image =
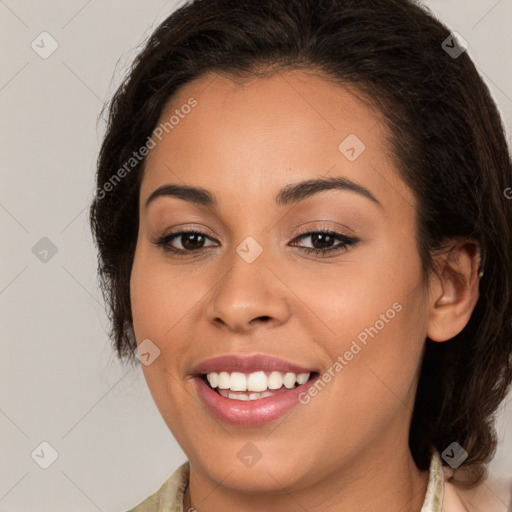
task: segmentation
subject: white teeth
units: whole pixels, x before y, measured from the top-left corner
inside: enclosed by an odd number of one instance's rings
[[[231,393],[227,390],[219,389],[219,394],[226,398],[237,400],[246,401],[253,400],[257,400],[261,398],[264,398],[275,395],[270,391],[265,391],[261,393],[257,392],[245,393]]]
[[[230,385],[230,377],[229,373],[225,372],[221,372],[217,375],[219,376],[218,381],[218,387],[221,389],[229,389]]]
[[[207,375],[207,378],[212,388],[216,388],[218,386],[219,380],[219,374],[215,373],[211,373]]]
[[[230,376],[230,383],[229,388],[233,391],[246,391],[247,389],[247,380],[246,375],[240,372],[233,372]]]
[[[282,387],[283,383],[283,377],[281,373],[282,372],[274,371],[269,375],[267,382],[268,388],[272,390],[278,389]]]
[[[248,398],[239,398],[247,395],[236,395],[229,393],[220,393],[224,396],[237,399],[246,400],[252,400],[265,397],[260,394],[269,390],[278,390],[284,386],[288,389],[294,388],[296,382],[301,385],[307,382],[311,373],[306,373],[296,374],[292,372],[285,372],[273,371],[268,375],[263,371],[259,371],[248,374],[240,372],[230,372],[221,371],[220,373],[212,372],[207,374],[207,380],[212,388],[219,388],[219,390],[226,390],[242,392],[249,391]]]
[[[310,374],[311,373],[302,373],[297,375],[297,381],[299,385],[301,385],[307,382],[309,378]]]
[[[294,387],[295,385],[296,380],[296,376],[294,373],[288,372],[285,376],[283,380],[283,382],[286,388],[290,389]]]
[[[228,396],[228,398],[233,399],[241,400],[245,401],[250,400],[248,399],[250,398],[245,395],[238,395],[234,393],[229,393]]]
[[[263,391],[267,389],[267,378],[265,372],[260,371],[249,374],[247,381],[247,390],[255,392],[259,392]]]

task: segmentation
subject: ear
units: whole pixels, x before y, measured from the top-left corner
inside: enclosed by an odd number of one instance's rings
[[[431,340],[439,342],[449,340],[461,332],[469,320],[479,297],[479,282],[482,274],[480,273],[481,253],[478,241],[464,239],[451,241],[448,247],[448,251],[444,251],[434,257],[438,273],[431,276],[430,297],[430,312],[427,330],[427,335]]]

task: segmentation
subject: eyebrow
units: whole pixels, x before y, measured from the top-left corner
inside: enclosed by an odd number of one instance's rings
[[[327,178],[313,179],[287,185],[281,189],[275,199],[276,206],[283,206],[299,202],[323,191],[332,190],[344,190],[353,192],[370,200],[382,208],[382,205],[374,195],[365,187],[345,177],[331,177]],[[167,184],[155,189],[146,201],[146,208],[155,200],[159,197],[166,196],[174,197],[202,206],[214,209],[218,207],[218,202],[214,195],[209,191],[201,187],[187,185]]]

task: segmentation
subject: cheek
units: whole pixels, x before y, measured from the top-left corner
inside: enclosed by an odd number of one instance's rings
[[[147,339],[151,340],[160,350],[159,356],[148,366],[141,365],[152,396],[165,418],[164,409],[176,418],[187,406],[182,401],[186,394],[176,392],[187,372],[192,356],[198,349],[191,344],[192,339],[197,339],[201,332],[196,332],[200,322],[204,322],[204,308],[209,296],[209,282],[199,268],[195,270],[189,265],[172,264],[151,247],[142,243],[137,249],[131,274],[130,291],[134,331],[138,342]]]
[[[347,341],[351,341],[361,333],[364,341],[366,328],[375,333],[375,323],[379,334],[397,329],[393,336],[397,344],[416,330],[421,330],[425,323],[426,299],[423,293],[421,263],[413,239],[407,245],[392,238],[381,238],[353,251],[349,251],[336,261],[321,264],[302,261],[295,262],[293,266],[284,263],[278,270],[280,278],[290,285],[295,296],[300,299],[293,302],[300,311],[300,322],[316,330],[325,342],[316,340],[327,348],[332,356],[343,351]]]
[[[389,407],[396,394],[405,400],[415,380],[426,333],[428,315],[427,302],[422,283],[421,262],[412,241],[410,246],[389,243],[387,247],[372,247],[371,254],[361,250],[357,258],[348,255],[340,266],[325,266],[321,272],[310,273],[302,272],[302,278],[294,280],[294,290],[312,308],[305,313],[311,319],[301,325],[309,325],[311,337],[323,346],[333,364],[332,371],[336,376],[334,386],[328,386],[334,396],[340,392],[348,403],[377,407]]]
[[[130,286],[131,305],[135,331],[138,339],[147,338],[157,340],[162,344],[169,338],[175,337],[175,332],[190,322],[190,316],[194,314],[194,306],[205,292],[195,285],[197,280],[194,280],[193,272],[188,269],[184,271],[183,267],[171,265],[160,256],[153,254],[157,252],[141,244],[136,251],[131,275]]]
[[[150,252],[139,246],[135,254],[130,283],[130,295],[134,330],[138,344],[149,338],[161,351],[151,364],[141,366],[148,388],[159,411],[175,436],[181,436],[175,429],[185,421],[181,416],[186,407],[180,402],[181,394],[169,392],[182,384],[177,380],[181,380],[180,363],[182,364],[186,349],[178,340],[187,338],[185,334],[190,327],[190,320],[188,316],[196,299],[188,296],[185,290],[187,286],[183,272],[170,272],[170,267],[157,262]],[[173,422],[167,422],[168,418],[173,418]]]
[[[138,344],[147,339],[156,345],[159,351],[158,357],[149,365],[140,365],[146,380],[150,391],[158,407],[164,403],[170,404],[169,397],[165,397],[167,381],[175,376],[175,369],[169,367],[170,361],[180,361],[179,354],[174,352],[180,347],[166,342],[174,335],[178,319],[183,316],[184,300],[177,300],[177,294],[172,292],[177,283],[175,278],[171,284],[171,277],[155,262],[151,260],[149,252],[139,245],[136,251],[130,281],[130,294],[134,331]]]
[[[334,432],[344,432],[339,441],[341,450],[364,445],[379,437],[397,417],[403,417],[413,410],[415,387],[425,334],[426,316],[422,288],[410,286],[420,278],[412,264],[409,268],[402,266],[402,273],[389,280],[376,281],[372,271],[361,277],[360,285],[364,281],[368,286],[358,287],[354,278],[353,286],[335,294],[331,293],[324,302],[324,310],[316,310],[318,316],[329,320],[330,327],[335,333],[323,339],[323,348],[327,351],[332,364],[322,372],[326,384],[315,396],[311,395],[307,408],[308,416],[322,418],[323,429],[326,433],[323,441],[327,447]],[[321,441],[318,432],[312,433],[306,432],[302,441],[313,450]],[[335,467],[337,460],[333,449],[333,458],[327,457],[328,463]],[[319,306],[319,300],[311,303]]]

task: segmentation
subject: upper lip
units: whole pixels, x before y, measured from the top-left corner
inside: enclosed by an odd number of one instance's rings
[[[230,354],[204,360],[192,369],[193,374],[198,375],[221,371],[249,373],[256,371],[272,371],[291,372],[297,374],[314,372],[315,370],[272,356],[261,354],[246,356],[234,354]]]

